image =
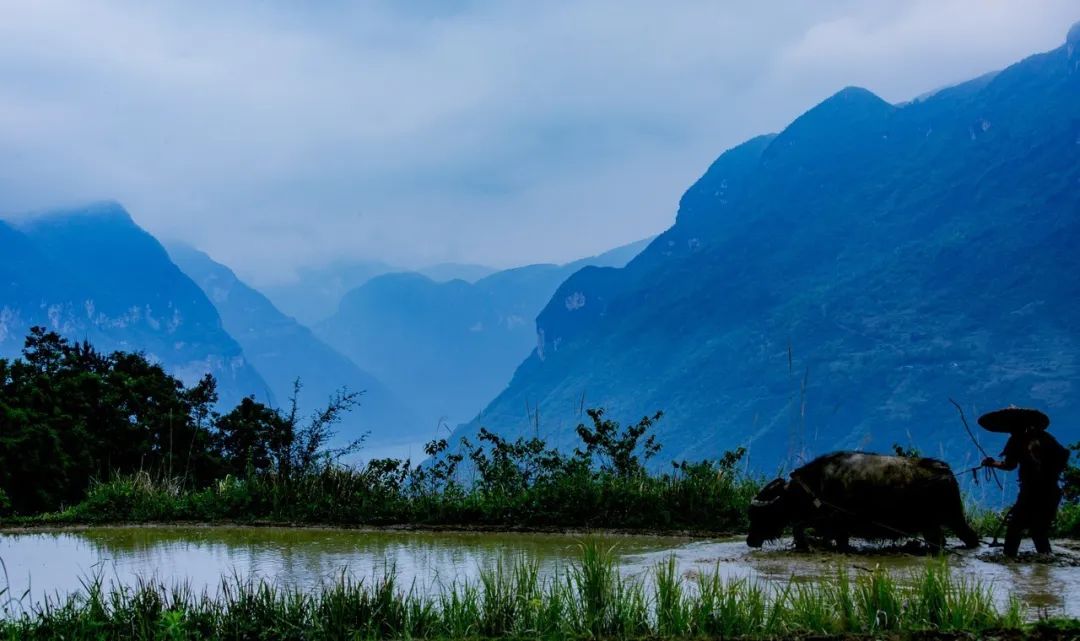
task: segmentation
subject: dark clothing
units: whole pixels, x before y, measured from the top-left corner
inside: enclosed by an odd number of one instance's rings
[[[1038,491],[1030,490],[1022,486],[1017,501],[1008,514],[1004,548],[1006,556],[1016,556],[1025,529],[1029,532],[1038,553],[1047,554],[1051,552],[1049,537],[1053,522],[1056,517],[1062,491],[1055,485]]]
[[[1003,460],[1006,465],[1019,465],[1019,482],[1021,486],[1033,486],[1039,488],[1045,488],[1052,485],[1056,487],[1061,475],[1067,466],[1069,451],[1064,447],[1050,434],[1042,430],[1014,433],[1008,440],[1002,453]]]
[[[1059,480],[1067,465],[1069,453],[1053,436],[1042,430],[1029,431],[1012,434],[1002,453],[1004,463],[1009,466],[1015,465],[1019,467],[1018,477],[1020,488],[1016,503],[1009,513],[1004,548],[1005,555],[1015,556],[1025,529],[1029,531],[1038,553],[1050,553],[1049,535],[1062,495],[1059,485]]]

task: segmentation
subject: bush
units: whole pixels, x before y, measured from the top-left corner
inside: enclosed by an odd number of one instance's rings
[[[122,475],[92,486],[85,500],[67,510],[47,517],[51,521],[85,522],[146,521],[265,521],[331,524],[383,524],[593,527],[738,531],[745,529],[747,508],[759,485],[737,470],[744,451],[729,452],[718,461],[679,462],[664,474],[649,474],[643,464],[660,446],[647,434],[657,417],[648,418],[624,430],[597,411],[589,414],[604,424],[601,438],[567,456],[550,448],[540,439],[509,441],[482,429],[479,446],[462,439],[460,453],[451,453],[445,440],[431,442],[425,450],[430,459],[421,464],[395,459],[374,459],[358,469],[323,460],[317,467],[294,468],[286,475],[272,471],[239,476],[227,475],[203,488],[191,489],[181,479],[153,478],[148,474]],[[476,481],[465,485],[460,466],[467,457]]]
[[[1059,536],[1080,537],[1080,467],[1078,459],[1080,455],[1080,443],[1075,443],[1069,446],[1069,450],[1073,453],[1064,474],[1063,493],[1063,504],[1060,509],[1056,524],[1056,532]]]

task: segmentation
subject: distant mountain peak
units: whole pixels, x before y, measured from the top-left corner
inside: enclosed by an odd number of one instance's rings
[[[877,102],[879,101],[884,102],[881,98],[866,88],[854,85],[849,85],[834,93],[826,102],[833,100],[865,100]]]
[[[810,109],[797,119],[781,134],[808,128],[818,129],[831,124],[846,125],[854,123],[880,120],[897,108],[870,91],[861,87],[849,86],[837,92]]]
[[[215,261],[206,253],[187,244],[168,243],[168,250],[175,263],[192,279],[215,304],[225,329],[238,340],[246,357],[263,377],[273,396],[281,403],[287,403],[298,377],[304,386],[300,401],[303,411],[317,407],[344,387],[350,391],[363,392],[363,410],[344,417],[341,434],[353,439],[366,430],[371,430],[371,442],[384,443],[408,438],[421,433],[420,421],[380,381],[316,338],[310,330],[284,314],[263,295],[240,280],[230,268]]]
[[[1066,38],[1067,51],[1070,58],[1075,55],[1080,47],[1080,21],[1074,23],[1068,32]]]
[[[122,217],[127,219],[131,218],[130,214],[122,204],[114,200],[102,200],[89,203],[80,210],[86,215],[90,215],[108,217]]]
[[[445,282],[458,279],[473,283],[496,272],[494,268],[475,264],[444,262],[415,270],[437,282]]]
[[[122,204],[113,200],[101,200],[79,205],[52,210],[38,214],[32,214],[26,221],[30,223],[37,221],[74,220],[92,220],[96,222],[108,221],[125,223],[134,225],[134,221],[130,214]]]
[[[832,116],[843,116],[873,112],[889,112],[895,107],[886,101],[867,89],[856,86],[848,86],[835,93],[814,107],[803,116],[808,116],[820,114],[828,114]]]
[[[159,242],[136,223],[124,207],[112,200],[20,216],[14,222],[15,233],[0,225],[0,255],[11,258],[0,262],[0,316],[0,356],[18,355],[24,333],[33,325],[43,325],[73,338],[90,340],[101,350],[143,351],[189,384],[210,372],[218,379],[220,399],[224,407],[249,394],[263,392],[267,385],[248,363],[238,343],[222,329],[220,317],[210,300],[170,259]]]
[[[824,150],[839,158],[845,158],[853,148],[860,148],[868,141],[880,142],[891,116],[898,108],[865,88],[850,86],[837,92],[798,117],[771,142],[761,158],[766,165],[777,163],[789,163],[794,167],[807,167],[810,162],[822,167],[820,153]]]

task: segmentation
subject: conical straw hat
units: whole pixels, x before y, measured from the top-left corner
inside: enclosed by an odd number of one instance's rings
[[[1011,406],[1010,407],[990,412],[979,417],[978,422],[980,426],[992,432],[1005,433],[1013,432],[1023,428],[1030,427],[1040,430],[1046,429],[1050,423],[1049,417],[1044,413],[1036,409]]]

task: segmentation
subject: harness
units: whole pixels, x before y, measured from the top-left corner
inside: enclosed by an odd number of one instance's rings
[[[901,536],[902,537],[914,538],[921,541],[931,547],[937,547],[937,544],[931,542],[921,536],[916,536],[909,532],[903,531],[883,523],[874,520],[861,517],[853,511],[824,500],[819,497],[803,480],[794,474],[790,474],[790,478],[794,481],[811,497],[814,508],[820,510],[823,506],[845,514],[858,520],[862,520],[867,523],[874,526]],[[955,550],[951,550],[941,545],[941,550],[948,552],[952,554],[956,554]]]
[[[799,486],[812,498],[815,509],[820,509],[824,503],[801,478],[793,474],[789,477],[798,483]],[[837,509],[834,505],[830,507]]]

